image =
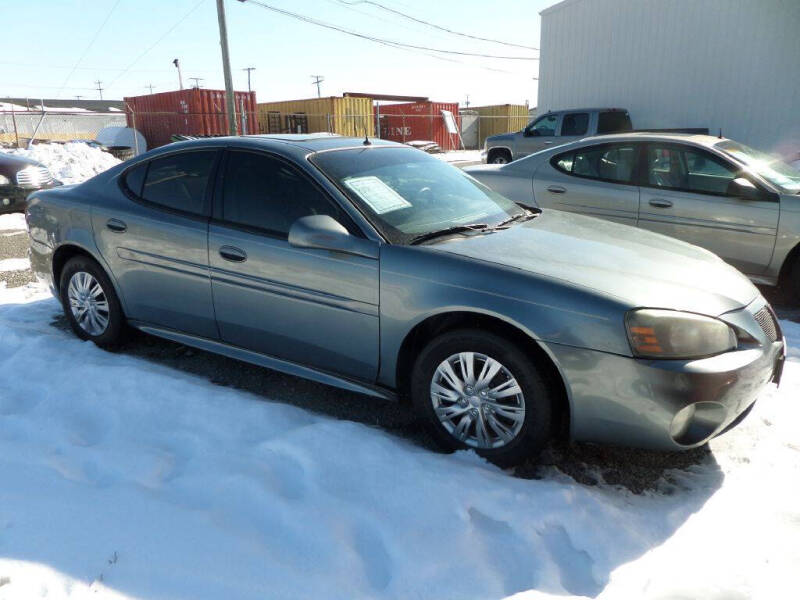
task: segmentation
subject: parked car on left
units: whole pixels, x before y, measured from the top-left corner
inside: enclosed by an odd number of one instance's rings
[[[171,144],[114,167],[77,186],[33,194],[27,210],[33,270],[53,288],[76,335],[104,346],[118,342],[127,324],[181,343],[384,399],[409,399],[434,439],[447,449],[470,448],[500,465],[516,464],[541,449],[551,436],[675,450],[696,447],[741,421],[767,383],[780,381],[786,346],[775,314],[756,288],[740,273],[708,251],[665,236],[556,210],[529,210],[496,193],[437,158],[401,144],[341,137],[289,135],[208,139]]]
[[[0,213],[20,211],[24,211],[26,197],[34,191],[61,185],[44,165],[33,160],[0,151]]]

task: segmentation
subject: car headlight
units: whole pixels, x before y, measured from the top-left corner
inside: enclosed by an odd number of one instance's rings
[[[629,312],[626,317],[626,326],[628,338],[634,355],[638,357],[673,359],[688,359],[706,357],[733,350],[738,346],[735,330],[722,321],[711,317],[677,311],[657,309],[637,309]]]
[[[9,178],[3,175],[0,175],[0,185],[8,185],[11,183],[10,182]]]

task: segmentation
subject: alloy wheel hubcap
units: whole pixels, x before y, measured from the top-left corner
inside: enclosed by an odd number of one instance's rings
[[[109,307],[108,300],[100,284],[91,274],[80,271],[74,274],[70,279],[67,292],[71,313],[80,327],[88,334],[92,336],[99,336],[107,329],[109,321]]]
[[[498,361],[486,355],[473,352],[462,352],[453,355],[441,362],[434,373],[430,387],[430,395],[435,414],[444,428],[457,439],[470,447],[487,449],[505,446],[519,434],[525,419],[525,403],[521,387],[509,370]]]

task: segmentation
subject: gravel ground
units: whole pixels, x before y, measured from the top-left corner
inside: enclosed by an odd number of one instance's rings
[[[251,365],[134,331],[118,352],[135,356],[206,378],[214,384],[241,389],[274,401],[295,405],[322,414],[378,427],[435,451],[434,444],[417,424],[408,406],[374,399]],[[614,447],[559,442],[554,444],[535,460],[516,468],[514,475],[524,478],[552,477],[555,469],[585,485],[604,483],[623,486],[636,494],[655,489],[664,490],[663,482],[671,482],[671,470],[714,461],[712,453],[705,447],[682,453],[666,453]],[[27,257],[27,233],[0,230],[0,259]],[[765,288],[761,290],[774,305],[780,317],[800,321],[800,308],[787,306],[783,297],[776,290]],[[0,280],[11,288],[35,280],[30,270],[0,273]],[[52,323],[54,327],[69,330],[66,319],[59,315]]]

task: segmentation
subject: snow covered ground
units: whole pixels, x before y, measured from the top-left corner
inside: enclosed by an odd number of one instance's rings
[[[500,598],[514,595],[529,600],[558,597],[727,599],[796,597],[800,562],[800,323],[782,322],[792,347],[781,390],[769,389],[742,426],[711,443],[713,454],[689,468],[667,471],[655,490],[638,495],[612,485],[584,486],[552,468],[539,480],[518,479],[468,453],[441,456],[378,428],[321,415],[244,392],[140,358],[103,351],[65,331],[57,302],[38,284],[0,290],[0,599],[38,598],[348,598]]]
[[[55,178],[68,185],[82,182],[115,165],[121,161],[108,153],[81,143],[66,143],[64,144],[35,144],[29,149],[19,149],[7,150],[8,153],[24,156],[40,162],[47,167]]]

